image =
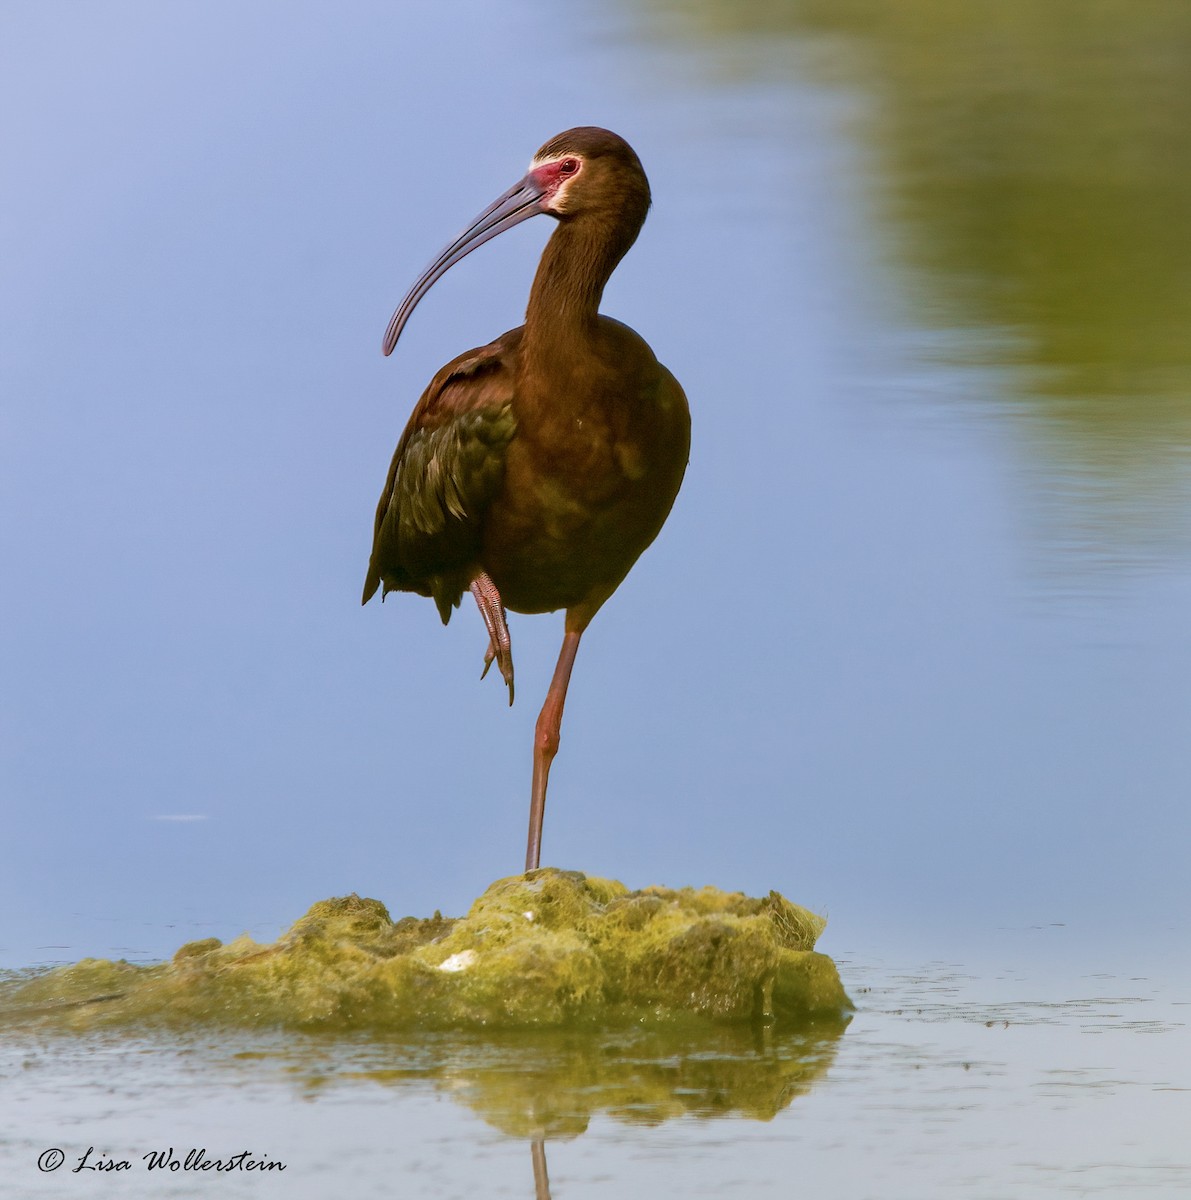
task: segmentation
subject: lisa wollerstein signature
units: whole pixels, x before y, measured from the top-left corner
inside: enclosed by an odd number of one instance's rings
[[[141,1169],[148,1171],[193,1172],[211,1172],[220,1173],[252,1171],[272,1172],[286,1170],[286,1164],[278,1160],[258,1155],[247,1149],[223,1156],[212,1157],[206,1148],[190,1148],[185,1150],[168,1147],[164,1149],[153,1150],[139,1156]],[[97,1154],[94,1146],[89,1146],[77,1159],[76,1165],[70,1168],[71,1174],[85,1171],[104,1172],[121,1172],[134,1170],[134,1159],[115,1156],[105,1150]],[[37,1160],[38,1169],[44,1173],[56,1171],[66,1163],[66,1154],[61,1148],[52,1147],[42,1151]]]

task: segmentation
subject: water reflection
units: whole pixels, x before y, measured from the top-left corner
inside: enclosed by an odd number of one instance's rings
[[[693,4],[654,0],[665,34],[707,45],[709,74],[734,42],[764,52],[730,57],[734,70],[776,79],[810,74],[857,91],[869,101],[854,128],[866,144],[876,230],[898,275],[910,322],[946,333],[921,351],[953,363],[999,369],[984,394],[1013,401],[1006,409],[1035,467],[1047,472],[1036,488],[1040,508],[1065,511],[1067,539],[1114,565],[1159,551],[1191,549],[1188,465],[1191,434],[1191,222],[1191,90],[1185,85],[1191,11],[1186,5],[1013,0],[994,5],[958,5],[946,0],[701,0]]]
[[[778,1033],[766,1026],[584,1032],[446,1033],[384,1037],[203,1030],[175,1036],[106,1031],[79,1035],[57,1033],[27,1022],[6,1028],[5,1047],[21,1062],[14,1099],[34,1127],[41,1124],[46,1101],[68,1087],[89,1143],[108,1146],[115,1157],[137,1157],[123,1148],[157,1140],[176,1146],[185,1133],[166,1119],[166,1132],[154,1129],[152,1096],[159,1095],[162,1114],[193,1109],[196,1091],[222,1111],[259,1097],[263,1088],[289,1111],[316,1106],[327,1124],[317,1147],[305,1147],[307,1172],[311,1154],[339,1169],[354,1156],[343,1147],[360,1133],[336,1128],[335,1115],[346,1106],[357,1112],[389,1113],[394,1126],[407,1132],[410,1105],[427,1114],[438,1136],[467,1137],[480,1154],[473,1124],[451,1117],[450,1108],[469,1110],[504,1139],[528,1146],[524,1194],[549,1198],[548,1145],[579,1138],[598,1115],[623,1126],[649,1130],[670,1121],[733,1118],[767,1123],[822,1080],[835,1059],[846,1020]],[[298,1153],[273,1133],[255,1146],[297,1167]],[[218,1136],[189,1125],[215,1158],[226,1150]],[[133,1118],[131,1130],[113,1132],[125,1110]],[[453,1102],[441,1109],[426,1102],[438,1095]],[[13,1077],[0,1059],[0,1076]]]
[[[953,963],[887,965],[852,961],[846,971],[861,1008],[853,1026],[776,1035],[766,1029],[659,1035],[631,1029],[603,1037],[566,1035],[377,1037],[235,1032],[146,1037],[110,1031],[79,1036],[11,1026],[0,1041],[0,1073],[15,1123],[0,1144],[0,1172],[45,1195],[77,1196],[79,1179],[38,1177],[36,1161],[47,1146],[60,1146],[71,1162],[91,1146],[137,1163],[146,1149],[202,1145],[215,1158],[244,1150],[289,1164],[281,1192],[287,1196],[548,1195],[594,1185],[608,1195],[789,1196],[792,1168],[807,1195],[870,1195],[878,1177],[889,1195],[1069,1195],[1072,1184],[1111,1195],[1186,1195],[1191,1171],[1184,1148],[1187,1111],[1185,988],[1155,961],[1156,978],[1002,968],[991,974]],[[231,1175],[219,1179],[220,1196],[260,1198],[261,1179]],[[161,1195],[161,1178],[136,1170],[121,1179],[129,1195]]]
[[[767,1026],[677,1032],[634,1029],[600,1033],[441,1034],[386,1043],[359,1042],[344,1053],[344,1043],[312,1041],[299,1060],[286,1068],[305,1075],[311,1092],[323,1093],[370,1083],[399,1090],[426,1081],[509,1138],[529,1139],[535,1200],[550,1200],[547,1143],[584,1134],[599,1113],[626,1124],[651,1127],[686,1116],[705,1119],[732,1117],[768,1122],[822,1079],[835,1059],[846,1019],[779,1034]]]
[[[550,1191],[544,1138],[535,1138],[531,1144],[534,1183],[535,1187],[535,1200],[550,1200]]]
[[[327,1062],[315,1041],[311,1044],[309,1069],[319,1088],[369,1081],[384,1086],[404,1086],[415,1080],[428,1081],[502,1132],[515,1137],[575,1137],[585,1132],[596,1113],[630,1124],[655,1125],[681,1117],[711,1118],[728,1116],[768,1121],[813,1087],[833,1063],[846,1020],[777,1034],[768,1026],[677,1032],[635,1029],[614,1032],[481,1035],[430,1035],[414,1040],[360,1044],[345,1060],[334,1050]]]

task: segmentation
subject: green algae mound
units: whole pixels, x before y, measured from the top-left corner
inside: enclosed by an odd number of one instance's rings
[[[243,936],[226,945],[213,938],[181,946],[170,963],[149,967],[93,959],[49,972],[19,986],[5,997],[0,1015],[30,1017],[77,1028],[116,1023],[271,1025],[315,1029],[410,1029],[556,1027],[626,1023],[667,1026],[695,1019],[792,1025],[838,1017],[851,1008],[832,960],[812,949],[826,921],[773,892],[760,900],[707,888],[629,890],[620,883],[548,868],[494,882],[463,918],[392,919],[381,902],[354,896],[321,901],[270,946]]]

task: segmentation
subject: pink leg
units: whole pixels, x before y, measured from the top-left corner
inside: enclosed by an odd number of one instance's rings
[[[569,681],[582,631],[568,629],[565,634],[557,665],[542,709],[537,720],[535,732],[532,787],[526,865],[526,871],[537,869],[540,863],[540,850],[547,784],[550,767],[559,747],[561,721]]]
[[[499,592],[490,577],[485,573],[480,573],[470,584],[470,590],[476,602],[489,634],[490,640],[486,653],[481,678],[485,676],[494,659],[509,689],[509,704],[512,705],[514,696],[514,677],[510,635],[507,625],[504,607]]]

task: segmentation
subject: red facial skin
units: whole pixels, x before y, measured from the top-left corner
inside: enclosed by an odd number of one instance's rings
[[[582,160],[576,157],[569,156],[562,159],[545,163],[530,170],[527,179],[542,192],[540,206],[542,211],[551,212],[556,197],[565,183],[579,174],[582,168]]]

